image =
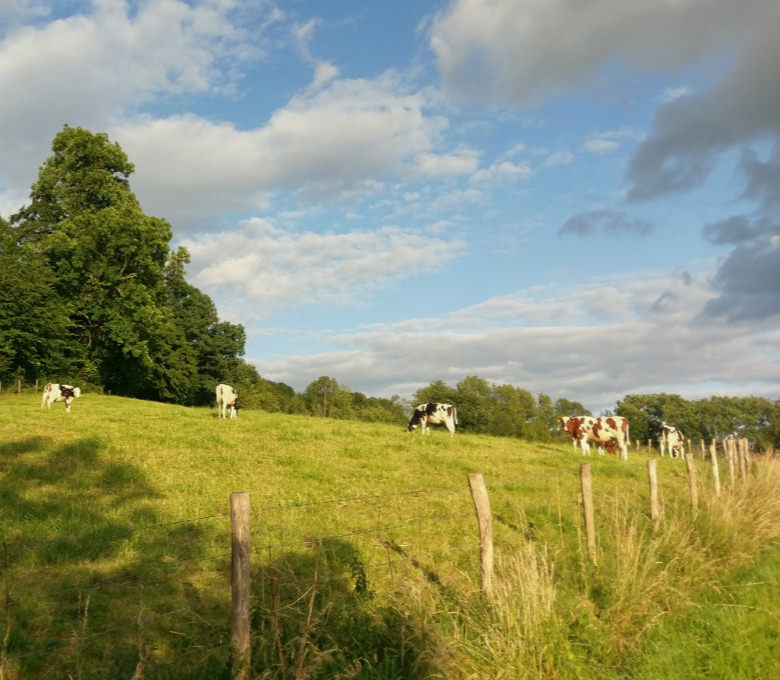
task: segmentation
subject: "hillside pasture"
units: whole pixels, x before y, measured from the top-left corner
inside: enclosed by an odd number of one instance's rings
[[[657,459],[663,517],[656,526],[648,519],[646,453],[631,451],[627,462],[612,456],[592,456],[599,567],[587,560],[581,521],[579,466],[584,459],[567,444],[553,445],[458,433],[454,438],[437,427],[426,437],[395,426],[241,410],[237,421],[218,420],[216,408],[191,408],[85,393],[67,415],[61,403],[41,410],[39,393],[0,394],[0,506],[5,614],[0,664],[2,678],[230,678],[230,492],[250,492],[252,564],[252,678],[508,678],[655,677],[649,650],[662,644],[679,617],[684,645],[694,617],[722,606],[702,596],[733,575],[756,568],[780,535],[780,473],[775,462],[754,462],[748,481],[713,498],[708,462],[697,461],[703,504],[694,518],[689,509],[685,465],[680,460]],[[481,471],[490,493],[497,560],[496,591],[490,604],[480,594],[477,527],[466,476]],[[750,661],[764,673],[776,656],[760,650]],[[779,605],[758,595],[764,612]]]

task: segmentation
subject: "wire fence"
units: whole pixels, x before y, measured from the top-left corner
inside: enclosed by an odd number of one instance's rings
[[[48,535],[2,534],[2,580],[5,632],[0,649],[0,678],[34,676],[31,669],[49,677],[78,677],[87,658],[110,655],[121,665],[194,663],[223,669],[231,655],[231,568],[235,555],[230,510],[165,521],[124,525],[81,535]],[[466,483],[449,486],[262,505],[251,508],[251,607],[256,625],[278,630],[286,616],[306,617],[306,605],[319,592],[332,596],[376,597],[390,602],[400,583],[455,592],[473,591],[483,578],[484,537],[473,491]],[[557,481],[539,509],[514,498],[527,480],[501,479],[490,485],[495,495],[491,541],[513,548],[545,531],[545,544],[564,534],[581,536],[580,531],[565,531],[565,524],[580,523],[584,498],[574,480]],[[604,493],[615,480],[604,480],[600,489]],[[736,484],[737,472],[731,471],[729,484]],[[682,488],[681,474],[671,480]]]
[[[2,576],[6,636],[1,649],[0,668],[23,670],[43,667],[56,678],[55,668],[74,668],[89,649],[111,646],[138,663],[164,663],[166,659],[207,656],[224,659],[231,649],[229,625],[231,548],[230,511],[226,511],[120,528],[97,535],[28,535],[3,531]],[[382,594],[409,570],[435,584],[439,573],[479,550],[468,486],[462,485],[263,505],[251,509],[252,530],[253,608],[260,613],[292,607],[315,587],[344,592]]]

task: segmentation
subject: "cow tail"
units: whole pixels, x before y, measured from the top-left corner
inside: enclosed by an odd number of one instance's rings
[[[453,419],[455,424],[458,425],[457,412],[457,408],[455,407],[453,407]]]

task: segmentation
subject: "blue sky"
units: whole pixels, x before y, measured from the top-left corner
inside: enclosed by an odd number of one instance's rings
[[[246,326],[246,355],[264,377],[301,389],[323,374],[368,395],[408,397],[435,379],[454,385],[468,375],[579,401],[598,414],[627,394],[666,391],[693,399],[716,394],[780,397],[780,47],[776,38],[780,6],[775,0],[632,0],[478,0],[367,2],[200,0],[57,2],[0,0],[0,214],[7,217],[24,204],[54,136],[66,124],[109,133],[137,167],[130,183],[145,212],[171,222],[174,246],[185,245],[192,255],[187,277],[216,302],[221,317]]]

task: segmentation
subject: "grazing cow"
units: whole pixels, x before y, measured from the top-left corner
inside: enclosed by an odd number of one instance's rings
[[[574,417],[561,417],[557,419],[564,431],[568,432],[575,442],[579,442],[583,455],[590,455],[590,442],[597,443],[600,455],[604,453],[604,446],[611,453],[617,449],[612,441],[614,439],[620,450],[622,459],[627,459],[628,455],[629,427],[627,419],[619,416],[604,416],[596,418],[587,416],[576,416]]]
[[[62,384],[48,383],[43,389],[43,395],[41,405],[41,409],[46,405],[50,409],[52,403],[57,402],[65,402],[66,406],[66,412],[70,412],[72,402],[74,398],[80,398],[81,394],[80,388]]]
[[[455,426],[458,422],[456,408],[449,404],[431,402],[418,405],[414,410],[411,418],[407,427],[407,431],[413,432],[419,424],[422,434],[430,434],[430,424],[444,424],[450,433],[450,436],[454,436],[455,430]]]
[[[229,411],[229,419],[236,419],[238,407],[237,401],[238,395],[236,391],[232,386],[225,384],[219,384],[216,388],[216,399],[218,410],[218,417],[225,419]]]
[[[670,457],[684,457],[685,452],[684,445],[684,434],[675,426],[662,422],[661,431],[658,439],[661,457],[668,451]]]

